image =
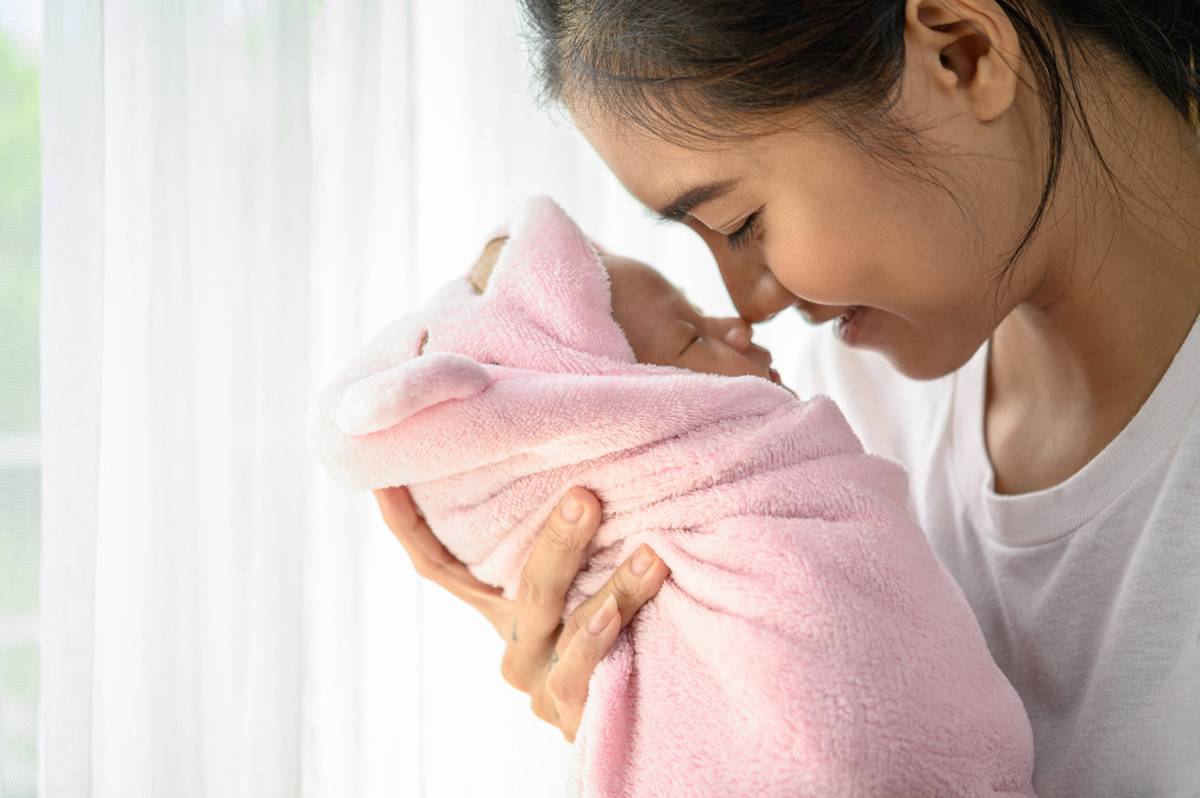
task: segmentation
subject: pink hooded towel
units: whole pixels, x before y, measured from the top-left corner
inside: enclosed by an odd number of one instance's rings
[[[564,616],[595,591],[642,541],[651,545],[672,571],[658,594],[641,609],[594,672],[575,745],[577,790],[585,796],[936,796],[1031,795],[1032,735],[1021,701],[992,660],[970,607],[907,511],[907,478],[895,463],[866,454],[834,403],[823,395],[804,401],[759,376],[725,377],[639,363],[611,314],[608,274],[586,237],[552,200],[537,198],[523,208],[482,293],[464,278],[449,282],[421,310],[386,326],[316,400],[311,416],[313,450],[342,483],[366,489],[406,485],[440,541],[480,579],[515,597],[522,567],[543,521],[571,485],[587,486],[603,503],[603,522],[567,598]]]

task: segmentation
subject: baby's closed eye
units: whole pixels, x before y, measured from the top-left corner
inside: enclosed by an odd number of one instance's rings
[[[696,330],[687,340],[687,342],[679,354],[682,355],[690,349],[696,344],[702,342],[704,339],[702,335]]]

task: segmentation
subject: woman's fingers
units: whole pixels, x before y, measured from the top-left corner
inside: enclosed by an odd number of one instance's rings
[[[621,627],[625,626],[648,600],[657,594],[663,582],[669,574],[669,569],[650,547],[643,544],[615,571],[601,590],[578,605],[566,620],[557,644],[556,650],[560,659],[584,626],[594,617],[609,596],[615,600],[621,620]]]
[[[599,592],[580,604],[567,620],[556,644],[556,653],[544,680],[532,691],[535,713],[559,727],[568,742],[573,742],[582,714],[592,673],[600,661],[608,654],[621,628],[628,624],[640,608],[657,593],[670,571],[648,546],[642,546],[618,569]]]
[[[469,603],[486,616],[499,631],[503,625],[506,615],[501,590],[485,584],[474,578],[464,564],[452,555],[435,537],[416,507],[406,487],[375,489],[374,494],[386,524],[408,553],[419,575],[433,581],[459,598]]]
[[[507,641],[501,673],[510,684],[531,695],[534,713],[560,728],[567,740],[573,743],[587,696],[587,687],[596,665],[607,655],[620,630],[659,589],[669,572],[664,563],[646,546],[640,547],[612,576],[598,593],[581,603],[563,623],[562,613],[569,587],[583,565],[586,550],[599,525],[601,513],[597,497],[582,488],[571,488],[540,532],[522,573],[516,601],[504,601],[501,590],[482,584],[437,540],[417,509],[407,488],[377,489],[374,494],[387,525],[406,550],[419,573],[479,609]]]
[[[605,597],[599,608],[588,620],[583,633],[572,637],[550,669],[540,691],[548,700],[539,701],[538,695],[533,696],[535,713],[559,727],[568,742],[573,742],[579,726],[591,676],[595,668],[612,647],[622,626],[621,616],[614,595],[610,592]]]
[[[571,488],[539,533],[521,575],[510,630],[501,630],[505,636],[506,649],[502,663],[502,676],[515,687],[528,693],[545,673],[557,638],[567,591],[583,563],[586,549],[599,525],[600,504],[593,494],[581,488]]]

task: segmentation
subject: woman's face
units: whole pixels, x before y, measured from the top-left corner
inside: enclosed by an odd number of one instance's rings
[[[849,345],[880,351],[902,372],[916,378],[934,378],[959,368],[989,336],[1002,317],[1036,291],[1048,240],[1037,236],[1008,281],[1000,284],[997,270],[1023,232],[1041,189],[1041,163],[1018,109],[1029,101],[1010,87],[986,83],[987,75],[954,72],[961,64],[946,65],[942,40],[912,31],[898,109],[916,124],[934,153],[929,162],[954,197],[924,181],[885,168],[862,149],[798,111],[789,120],[793,129],[717,147],[686,147],[631,130],[598,112],[573,114],[580,129],[629,191],[649,208],[686,223],[709,244],[738,312],[754,323],[793,305],[813,324],[837,319],[836,333]]]

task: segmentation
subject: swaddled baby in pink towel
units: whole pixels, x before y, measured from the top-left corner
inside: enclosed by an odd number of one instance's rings
[[[772,379],[769,356],[757,347],[744,354],[704,338],[704,319],[650,267],[600,255],[555,203],[538,198],[514,220],[494,266],[450,282],[421,310],[386,327],[319,398],[312,419],[315,452],[342,481],[365,490],[406,484],[436,535],[478,578],[515,597],[522,567],[543,521],[571,485],[582,485],[598,494],[605,516],[567,598],[564,616],[595,591],[642,541],[648,543],[672,571],[657,595],[640,610],[593,673],[575,745],[579,791],[594,796],[908,796],[1031,795],[1032,735],[1020,700],[993,662],[963,594],[935,557],[907,509],[906,477],[896,464],[867,454],[835,405],[822,395],[803,402]]]

